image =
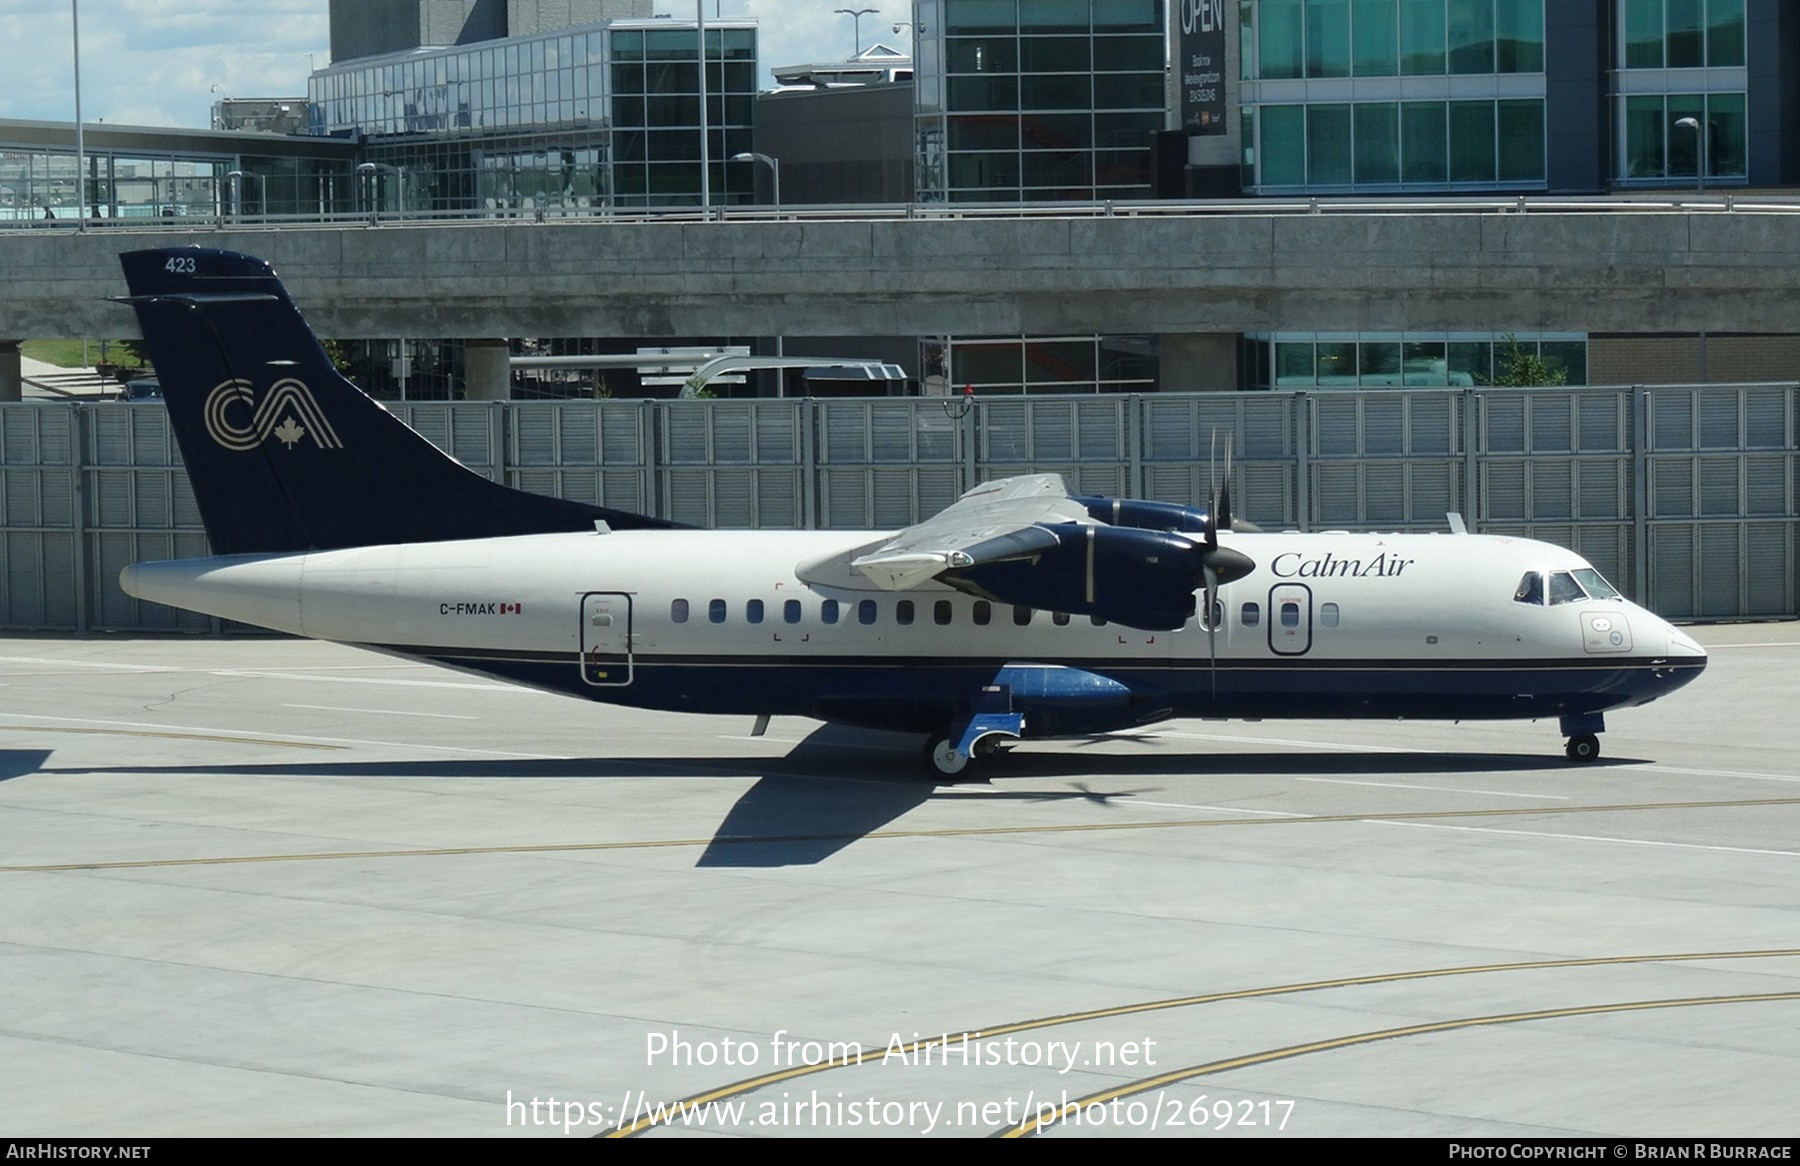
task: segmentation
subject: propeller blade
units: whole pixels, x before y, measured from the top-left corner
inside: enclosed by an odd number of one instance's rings
[[[1225,472],[1223,485],[1216,497],[1216,515],[1215,528],[1234,529],[1230,511],[1231,463],[1231,435],[1227,434],[1225,450]]]
[[[1218,482],[1216,466],[1217,435],[1215,427],[1212,433],[1212,447],[1209,453],[1209,484],[1210,490],[1208,515],[1205,539],[1205,546],[1210,550],[1218,547],[1217,534],[1218,524],[1217,520]]]
[[[1212,695],[1215,700],[1217,695],[1217,658],[1216,654],[1217,608],[1217,591],[1219,583],[1218,571],[1207,561],[1202,568],[1205,583],[1204,602],[1205,619],[1208,632],[1209,658],[1209,670],[1211,679]]]

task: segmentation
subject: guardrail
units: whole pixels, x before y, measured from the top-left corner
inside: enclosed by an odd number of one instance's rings
[[[209,215],[137,216],[75,218],[67,212],[53,220],[9,216],[0,207],[0,230],[198,230],[249,227],[394,227],[515,222],[756,222],[1053,219],[1327,215],[1483,215],[1616,212],[1702,214],[1721,213],[1800,214],[1800,197],[1759,193],[1640,192],[1627,194],[1580,196],[1337,198],[1326,196],[1302,198],[1278,197],[1206,201],[1107,201],[1088,203],[937,203],[768,206],[747,204],[637,209],[603,205],[475,208],[454,210],[372,210],[282,215],[223,212]]]

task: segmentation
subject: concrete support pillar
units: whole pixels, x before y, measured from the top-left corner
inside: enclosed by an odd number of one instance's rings
[[[1238,333],[1184,333],[1180,334],[1162,334],[1159,338],[1159,387],[1164,392],[1233,391],[1238,389]]]
[[[464,398],[468,400],[506,400],[511,398],[510,345],[506,339],[472,339],[465,342],[464,372]]]
[[[16,402],[22,399],[22,366],[20,344],[16,341],[0,341],[0,402]]]

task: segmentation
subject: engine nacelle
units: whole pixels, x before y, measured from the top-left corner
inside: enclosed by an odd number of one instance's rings
[[[998,602],[1058,612],[1096,616],[1142,630],[1169,630],[1181,627],[1193,614],[1201,548],[1189,537],[1160,530],[1066,523],[1045,527],[1057,536],[1057,546],[1031,557],[954,569],[939,576],[944,582]]]
[[[1210,526],[1210,516],[1207,510],[1165,502],[1084,496],[1073,499],[1085,507],[1092,518],[1115,527],[1168,531],[1180,531],[1204,534]]]

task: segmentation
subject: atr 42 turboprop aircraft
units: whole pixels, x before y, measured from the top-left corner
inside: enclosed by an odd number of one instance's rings
[[[1537,541],[1494,536],[1261,532],[1229,519],[1229,483],[1212,508],[1070,496],[1054,474],[980,484],[934,518],[900,532],[694,530],[644,516],[512,490],[459,466],[337,373],[269,265],[248,256],[194,247],[123,254],[126,280],[216,558],[133,564],[120,578],[129,595],[290,633],[352,644],[619,705],[710,714],[785,715],[927,734],[926,763],[941,778],[969,777],[973,763],[1018,740],[1111,732],[1171,718],[1558,718],[1571,760],[1596,759],[1606,710],[1644,704],[1693,680],[1707,662],[1695,641],[1622,596],[1576,553]]]

